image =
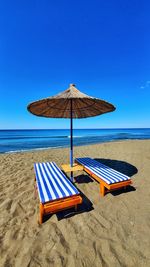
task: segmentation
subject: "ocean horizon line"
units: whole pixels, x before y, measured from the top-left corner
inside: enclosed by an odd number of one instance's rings
[[[150,127],[114,127],[112,128],[75,128],[72,130],[111,130],[115,129],[113,130],[120,129],[150,129]],[[10,128],[8,129],[0,129],[0,131],[16,131],[14,130],[18,131],[33,130],[70,130],[70,128],[31,128],[33,129],[29,128],[24,128],[20,129],[18,128],[12,129],[14,128]]]

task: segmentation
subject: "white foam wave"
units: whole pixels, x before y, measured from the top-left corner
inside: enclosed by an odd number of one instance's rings
[[[83,136],[73,136],[73,138],[81,138],[85,136]],[[69,138],[71,138],[70,134],[68,137]]]
[[[45,150],[54,149],[65,147],[63,146],[57,146],[53,147],[49,147],[45,148],[46,147],[40,148],[29,149],[25,149],[10,151],[4,152],[4,154],[11,154],[16,153],[29,152],[41,150]]]

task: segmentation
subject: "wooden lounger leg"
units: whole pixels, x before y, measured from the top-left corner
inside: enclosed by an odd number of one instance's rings
[[[44,210],[44,206],[41,202],[40,204],[40,214],[39,223],[42,224],[43,220]]]
[[[105,195],[105,188],[103,184],[100,184],[100,195],[103,196]]]

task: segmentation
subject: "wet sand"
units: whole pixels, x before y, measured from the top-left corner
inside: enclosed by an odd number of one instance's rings
[[[146,267],[150,266],[150,140],[142,141],[130,141],[116,142],[94,145],[78,147],[74,147],[74,156],[79,157],[88,156],[94,158],[131,177],[133,181],[133,185],[126,190],[128,191],[120,190],[108,194],[102,198],[99,194],[99,184],[82,172],[77,172],[75,180],[77,188],[80,190],[83,197],[83,203],[76,212],[72,209],[47,217],[45,221],[42,225],[38,225],[37,221],[38,215],[39,200],[34,193],[34,175],[33,162],[54,161],[59,165],[69,162],[69,149],[55,149],[32,152],[0,155],[0,266],[31,267],[40,266],[44,267],[55,266],[81,267],[79,266],[116,267],[120,266],[135,267]]]

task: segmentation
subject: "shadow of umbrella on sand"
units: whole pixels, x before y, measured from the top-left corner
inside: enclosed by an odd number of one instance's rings
[[[81,92],[76,88],[74,84],[70,84],[70,87],[66,90],[54,96],[39,100],[29,104],[27,108],[31,113],[37,116],[45,117],[50,118],[69,118],[70,120],[70,166],[73,167],[73,119],[82,118],[92,117],[113,111],[115,110],[115,107],[111,104],[103,100],[97,98],[91,97]]]

